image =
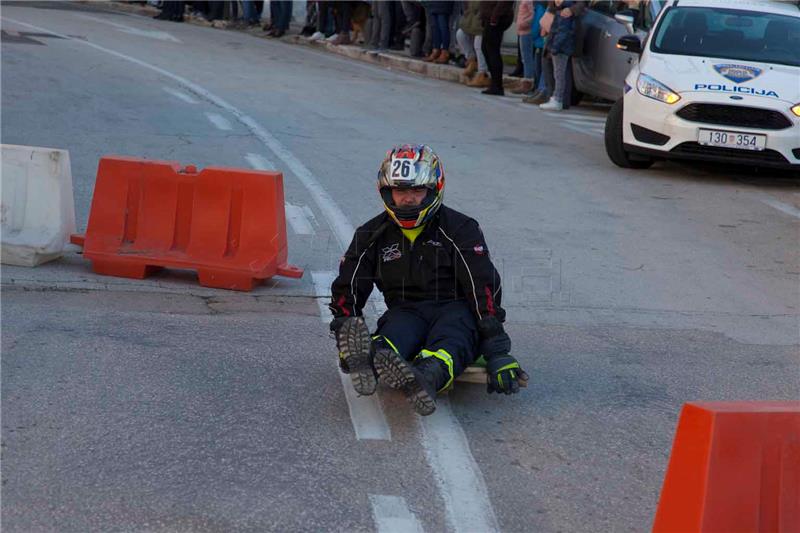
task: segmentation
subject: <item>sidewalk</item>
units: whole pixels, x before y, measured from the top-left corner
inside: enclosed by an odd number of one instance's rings
[[[359,45],[334,45],[323,40],[319,41],[312,41],[305,37],[299,35],[300,25],[290,28],[293,33],[277,39],[284,42],[312,47],[368,63],[379,65],[388,68],[412,73],[435,79],[463,84],[468,80],[463,74],[463,69],[454,65],[446,65],[427,63],[418,58],[410,57],[406,52],[396,51],[385,51],[379,52],[368,50]],[[272,39],[263,32],[260,27],[244,28],[238,27],[232,21],[218,20],[211,22],[199,17],[188,15],[184,17],[186,23],[245,33],[265,39]],[[116,1],[108,2],[109,8],[145,16],[154,16],[161,11],[150,5],[142,5]],[[521,80],[520,78],[504,75],[504,85]]]

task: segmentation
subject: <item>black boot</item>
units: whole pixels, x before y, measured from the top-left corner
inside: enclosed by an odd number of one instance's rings
[[[504,91],[503,87],[490,86],[490,87],[482,91],[481,90],[482,94],[491,95],[504,96]]]
[[[346,321],[342,326],[337,335],[337,343],[340,353],[340,366],[344,372],[349,374],[355,390],[359,395],[370,395],[375,392],[377,385],[377,378],[372,361],[371,341],[368,329],[362,317],[355,317]]]
[[[438,390],[446,385],[449,379],[448,370],[443,362],[434,357],[429,357],[417,360],[415,365],[411,365],[392,349],[381,348],[375,351],[374,364],[380,380],[389,387],[402,391],[417,413],[423,416],[431,415],[436,409],[435,399]]]

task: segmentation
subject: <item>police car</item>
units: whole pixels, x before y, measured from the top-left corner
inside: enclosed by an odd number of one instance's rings
[[[800,170],[800,7],[793,2],[743,0],[734,2],[674,0],[666,5],[643,45],[636,35],[620,37],[617,48],[642,55],[627,77],[623,96],[611,109],[605,125],[605,145],[608,156],[616,165],[626,168],[647,168],[659,159],[696,159]],[[626,22],[623,14],[616,16],[620,22]]]

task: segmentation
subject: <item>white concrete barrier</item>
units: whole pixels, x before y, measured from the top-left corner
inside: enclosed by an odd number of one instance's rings
[[[2,202],[0,209],[2,225],[0,260],[4,264],[23,266],[34,266],[60,257],[70,235],[76,229],[72,181],[69,154],[67,150],[1,144],[2,171],[0,178]]]

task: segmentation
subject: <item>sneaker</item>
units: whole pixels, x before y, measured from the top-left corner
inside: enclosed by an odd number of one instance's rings
[[[563,110],[563,106],[562,102],[552,97],[545,103],[539,105],[539,108],[543,110],[550,110],[559,111]]]
[[[324,33],[323,33],[319,31],[314,32],[309,38],[309,40],[314,41],[316,41],[324,39]]]
[[[329,36],[330,37],[325,38],[325,41],[330,42],[332,42],[337,39],[338,35],[338,34],[335,33]]]
[[[340,365],[343,371],[349,374],[355,391],[360,395],[371,395],[376,391],[377,381],[371,358],[371,341],[368,329],[362,317],[354,317],[343,324],[337,335],[337,343],[340,354]]]
[[[435,400],[437,391],[434,372],[425,371],[430,364],[413,366],[403,359],[400,355],[390,348],[378,348],[374,356],[374,365],[381,382],[394,389],[402,391],[417,413],[423,416],[432,415],[436,408]],[[439,364],[438,360],[433,359],[432,363]]]

